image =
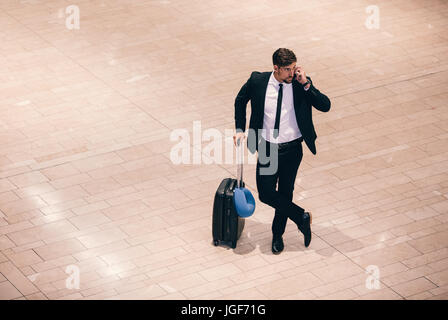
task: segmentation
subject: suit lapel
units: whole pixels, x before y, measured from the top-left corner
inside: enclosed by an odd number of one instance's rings
[[[272,72],[267,72],[265,73],[264,73],[262,78],[261,79],[261,83],[260,87],[262,88],[261,92],[262,106],[262,114],[264,115],[265,102],[267,89],[267,85],[268,85],[271,73]]]
[[[258,88],[260,88],[259,92],[259,96],[261,107],[260,113],[261,123],[261,128],[262,126],[263,121],[265,106],[266,94],[267,90],[267,86],[272,72],[264,72],[260,78],[260,82]]]
[[[303,90],[300,86],[302,85],[295,80],[294,79],[292,83],[293,85],[293,98],[294,108],[296,116],[297,122],[299,125],[300,112],[301,110],[305,110],[303,105],[301,105],[306,103],[306,100],[304,95]]]
[[[304,97],[303,92],[301,87],[300,89],[300,84],[295,80],[294,79],[292,83],[293,85],[293,95],[294,107],[297,113],[298,110],[297,109],[304,100]]]

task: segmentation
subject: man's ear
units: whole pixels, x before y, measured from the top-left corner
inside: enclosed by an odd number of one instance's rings
[[[278,72],[278,68],[279,69],[277,65],[274,65],[274,71],[277,72]]]

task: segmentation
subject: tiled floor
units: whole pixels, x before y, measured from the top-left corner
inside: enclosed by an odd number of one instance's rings
[[[296,1],[173,1],[141,0],[81,1],[1,0],[0,10],[0,299],[440,299],[448,299],[448,2],[441,0],[361,1],[322,0]],[[214,128],[226,136],[222,142],[231,143],[234,96],[253,70],[270,71],[272,52],[279,47],[292,48],[315,85],[332,99],[332,110],[328,113],[313,112],[318,137],[318,153],[315,157],[306,149],[296,182],[294,200],[313,213],[313,241],[308,249],[290,221],[285,236],[286,251],[276,257],[270,252],[273,209],[258,201],[255,214],[248,220],[237,250],[211,245],[211,212],[214,193],[221,179],[236,173],[235,163],[206,163],[206,140],[189,142],[205,155],[201,163],[175,165],[170,159],[172,131],[183,128],[192,134],[194,121],[204,130]],[[66,28],[67,7],[73,4],[80,8],[80,29]],[[369,29],[364,24],[372,13],[365,10],[372,4],[379,6],[380,29]],[[245,166],[245,182],[256,196],[254,163]],[[365,268],[373,265],[379,272],[379,288],[367,285],[374,282]]]

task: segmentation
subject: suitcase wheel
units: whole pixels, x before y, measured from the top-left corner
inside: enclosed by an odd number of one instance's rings
[[[214,240],[213,242],[214,246],[218,246],[219,244],[219,240]]]
[[[233,249],[235,249],[237,245],[237,242],[236,241],[232,241],[232,244],[231,245]]]

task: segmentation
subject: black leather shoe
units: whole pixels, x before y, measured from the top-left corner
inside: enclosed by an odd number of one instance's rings
[[[305,247],[308,247],[311,241],[311,228],[310,226],[312,222],[312,217],[311,213],[307,212],[304,212],[303,216],[303,220],[302,224],[298,226],[299,230],[303,233],[304,237],[304,243]]]
[[[272,250],[273,254],[279,254],[283,251],[284,247],[284,245],[282,237],[274,237],[272,243]]]

